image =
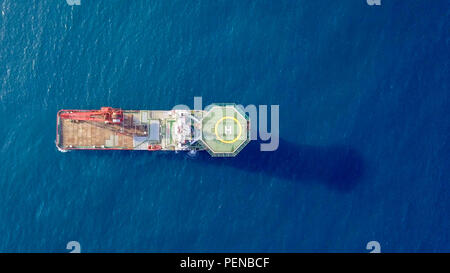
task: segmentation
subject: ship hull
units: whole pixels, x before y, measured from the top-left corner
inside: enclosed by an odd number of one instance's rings
[[[61,110],[57,113],[56,130],[56,145],[59,151],[82,150],[134,150],[157,151],[192,151],[207,150],[212,156],[231,157],[237,155],[250,140],[250,122],[245,113],[233,104],[223,104],[219,105],[212,105],[205,110],[125,110],[109,107],[103,107],[98,110]]]

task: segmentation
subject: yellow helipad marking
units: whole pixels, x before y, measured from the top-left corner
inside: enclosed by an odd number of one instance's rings
[[[236,142],[240,137],[242,133],[242,127],[240,123],[235,117],[225,116],[218,120],[215,125],[215,130],[216,138],[223,143],[230,144]],[[239,128],[239,132],[237,137],[231,140],[225,140],[220,137],[218,133],[218,127],[219,123],[226,119],[230,119],[237,123]]]

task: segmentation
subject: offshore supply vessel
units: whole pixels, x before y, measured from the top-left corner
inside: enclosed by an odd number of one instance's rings
[[[109,107],[103,107],[99,110],[60,110],[57,114],[56,137],[56,146],[60,151],[77,150],[136,150],[159,151],[187,151],[194,152],[200,150],[206,150],[213,156],[235,156],[250,142],[250,120],[243,110],[233,104],[212,104],[204,110],[194,110],[176,109],[163,111],[159,110],[125,110]]]

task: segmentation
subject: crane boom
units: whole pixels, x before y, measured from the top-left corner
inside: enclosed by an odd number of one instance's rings
[[[117,109],[110,107],[101,107],[101,110],[86,111],[80,112],[71,112],[61,113],[60,117],[63,119],[67,119],[87,121],[102,122],[106,124],[119,124],[123,122],[123,112],[121,109]]]

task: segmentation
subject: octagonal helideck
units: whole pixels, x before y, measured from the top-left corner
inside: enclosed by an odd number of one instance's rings
[[[234,156],[250,141],[249,130],[249,119],[242,110],[238,108],[233,104],[226,104],[222,105],[214,104],[207,108],[202,120],[202,143],[208,152],[213,156]]]

